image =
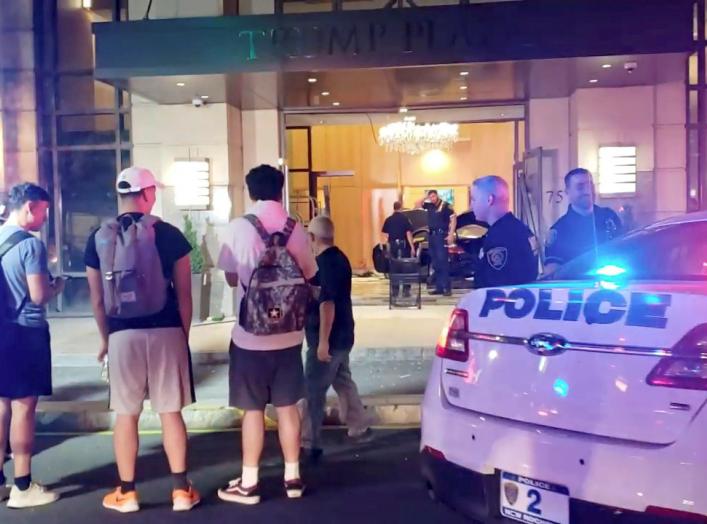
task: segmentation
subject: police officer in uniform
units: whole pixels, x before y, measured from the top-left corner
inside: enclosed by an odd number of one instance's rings
[[[475,277],[475,288],[521,285],[536,280],[538,273],[537,245],[535,237],[528,228],[510,212],[510,197],[508,183],[498,176],[488,176],[476,180],[472,187],[472,209],[477,219],[490,225],[479,256],[480,262]]]
[[[552,274],[559,266],[600,245],[621,235],[622,231],[622,224],[618,216],[612,209],[595,205],[595,193],[592,175],[587,169],[578,168],[569,172],[565,177],[565,191],[570,203],[567,213],[558,220],[550,229],[546,244],[545,275]]]
[[[452,207],[446,202],[439,198],[438,192],[434,189],[427,192],[427,200],[419,200],[416,206],[421,207],[427,211],[429,232],[429,251],[434,271],[435,289],[429,294],[452,296],[449,258],[447,245],[453,244],[455,240],[456,222],[456,215]]]
[[[394,210],[393,214],[386,219],[382,228],[383,243],[388,245],[391,259],[404,258],[410,258],[411,254],[414,250],[413,237],[413,229],[411,221],[401,212],[402,208],[402,202],[396,201],[393,206]],[[403,285],[403,292],[406,297],[410,295],[410,285]],[[399,286],[393,285],[393,296],[397,296],[399,292]]]

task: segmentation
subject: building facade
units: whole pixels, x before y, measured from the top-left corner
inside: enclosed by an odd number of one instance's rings
[[[566,170],[581,164],[597,174],[601,199],[638,225],[687,211],[707,208],[705,37],[705,0],[546,0],[542,2],[450,0],[199,0],[5,0],[0,8],[0,121],[0,192],[21,180],[38,181],[50,189],[56,206],[46,235],[56,272],[75,276],[57,309],[67,313],[88,311],[82,252],[89,232],[117,210],[112,184],[118,170],[133,163],[152,169],[168,186],[158,206],[161,215],[180,226],[187,216],[196,226],[208,269],[216,258],[219,233],[228,221],[248,207],[243,175],[258,163],[280,164],[288,171],[287,204],[305,221],[325,207],[333,216],[344,248],[358,269],[371,268],[370,249],[378,240],[378,229],[395,199],[409,204],[428,187],[440,187],[461,211],[468,205],[468,186],[475,177],[493,173],[506,177],[516,190],[516,210],[532,222],[540,237],[566,206],[561,181]],[[460,138],[450,149],[414,157],[385,150],[376,139],[380,127],[408,116],[420,123],[447,121],[460,124]],[[205,296],[210,316],[232,313],[231,299],[218,274],[207,269]]]

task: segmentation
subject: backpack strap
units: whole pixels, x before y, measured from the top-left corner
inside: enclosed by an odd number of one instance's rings
[[[289,239],[292,234],[297,223],[295,219],[290,216],[287,220],[284,228],[282,232],[284,244],[285,245],[288,243]]]
[[[18,244],[25,240],[32,238],[32,235],[24,231],[17,231],[10,236],[7,240],[0,245],[0,260],[14,247]]]
[[[270,246],[271,236],[265,228],[262,223],[256,215],[251,214],[247,214],[242,217],[245,219],[255,228],[265,245]]]
[[[32,235],[24,231],[18,231],[14,233],[0,245],[0,260],[14,247],[24,241],[34,237]],[[17,309],[11,312],[13,318],[16,318],[19,313],[23,310],[28,300],[28,296],[25,296]],[[2,272],[0,268],[0,273]]]

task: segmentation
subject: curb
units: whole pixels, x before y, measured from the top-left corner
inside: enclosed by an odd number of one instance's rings
[[[113,427],[115,414],[109,411],[105,401],[71,401],[63,402],[41,401],[38,407],[36,421],[37,432],[78,432],[83,433],[107,431]],[[366,397],[362,399],[372,425],[420,425],[422,395],[392,395],[390,396]],[[188,429],[192,431],[233,429],[241,427],[242,411],[217,402],[199,402],[184,409],[183,416]],[[148,404],[142,414],[139,425],[139,430],[160,430],[159,416],[150,409]],[[325,425],[343,425],[336,400],[332,399],[327,402]],[[277,426],[275,409],[270,405],[266,411],[266,422],[268,427],[273,428]]]
[[[350,362],[390,361],[424,361],[432,359],[435,353],[435,349],[430,347],[398,347],[394,348],[354,348],[351,353]],[[95,355],[91,354],[80,354],[76,355],[64,354],[59,354],[52,357],[53,367],[85,367],[98,366]],[[193,365],[220,365],[229,363],[229,351],[212,351],[204,352],[192,351],[191,356]]]

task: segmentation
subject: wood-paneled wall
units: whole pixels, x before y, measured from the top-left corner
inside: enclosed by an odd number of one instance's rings
[[[350,177],[320,177],[318,183],[319,193],[326,184],[330,187],[332,217],[336,227],[337,243],[348,256],[354,268],[367,269],[372,267],[371,254],[373,246],[379,242],[379,233],[382,221],[393,211],[372,203],[372,195],[388,195],[391,202],[405,193],[407,207],[411,204],[409,195],[434,187],[455,188],[456,207],[459,212],[467,209],[468,187],[475,178],[491,174],[502,176],[512,185],[515,144],[514,122],[460,124],[460,140],[448,151],[416,156],[405,155],[389,152],[377,144],[377,128],[367,125],[324,125],[311,127],[311,170],[320,172],[353,170],[354,175]],[[292,129],[287,132],[288,146],[288,167],[301,168],[307,160],[306,130]],[[301,173],[291,173],[290,178],[290,191],[307,192],[309,180]]]

